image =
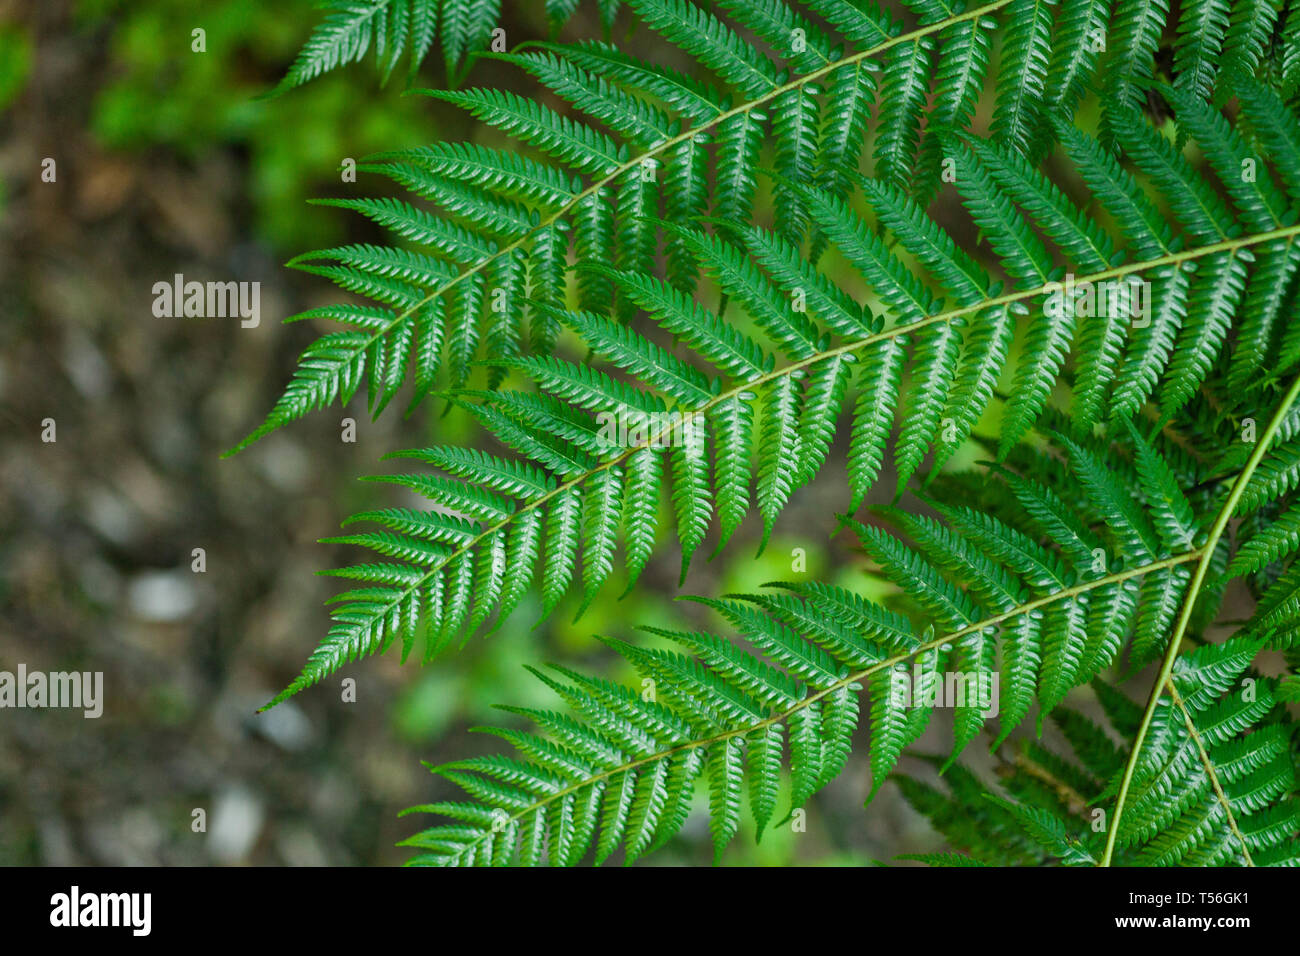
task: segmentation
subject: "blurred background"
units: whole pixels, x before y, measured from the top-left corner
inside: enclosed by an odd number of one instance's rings
[[[343,158],[477,134],[463,113],[421,97],[403,97],[398,77],[382,88],[371,61],[342,69],[271,101],[255,100],[280,78],[320,15],[304,0],[0,0],[0,669],[103,671],[105,710],[97,721],[68,710],[0,711],[0,864],[397,865],[409,855],[394,844],[425,824],[398,811],[454,793],[420,765],[497,749],[494,739],[467,733],[469,726],[506,719],[492,704],[554,705],[555,697],[523,669],[550,659],[626,677],[591,635],[632,636],[635,624],[719,626],[678,594],[720,594],[792,577],[797,548],[805,549],[806,575],[871,593],[860,558],[829,533],[846,500],[842,463],[795,497],[763,557],[753,558],[760,529],[752,518],[721,562],[700,560],[680,590],[676,546],[665,547],[633,596],[621,601],[614,583],[576,624],[574,598],[535,630],[537,606],[522,608],[499,632],[429,666],[399,667],[395,653],[354,664],[336,676],[356,678],[357,701],[345,703],[334,678],[261,716],[254,711],[294,677],[329,625],[324,600],[338,588],[314,572],[343,564],[356,554],[316,542],[361,508],[410,503],[395,491],[356,478],[392,469],[380,456],[397,448],[479,439],[464,415],[428,403],[408,421],[394,408],[372,423],[361,400],[297,422],[231,460],[219,456],[260,421],[291,375],[297,354],[325,328],[279,324],[282,317],[338,300],[328,282],[283,268],[284,261],[305,250],[378,237],[360,216],[306,204],[309,197],[347,194],[337,171]],[[807,834],[771,833],[756,847],[749,825],[724,857],[727,863],[861,863],[940,848],[942,842],[888,785],[864,813],[870,774],[861,751],[809,812]],[[152,286],[179,273],[202,280],[260,281],[262,323],[242,329],[238,319],[155,318]],[[712,851],[700,814],[652,864],[708,863]],[[511,40],[546,35],[542,3],[505,2]],[[566,33],[597,36],[594,5],[584,5]],[[475,67],[468,82],[520,82],[487,63]],[[938,716],[921,749],[945,750],[949,731]],[[436,55],[421,72],[424,86],[444,83]],[[340,441],[343,417],[357,419],[357,442]],[[191,29],[206,29],[206,53],[191,52]],[[43,420],[55,419],[57,441],[41,441]],[[192,831],[194,809],[206,811],[206,832]],[[204,549],[206,571],[192,571],[194,548]],[[364,178],[356,188],[382,194],[385,184]],[[46,158],[55,160],[55,182],[40,178]]]

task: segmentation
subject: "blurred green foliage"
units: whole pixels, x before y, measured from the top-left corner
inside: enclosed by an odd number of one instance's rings
[[[27,32],[17,25],[0,25],[0,109],[6,108],[23,88],[30,73],[32,62],[32,41]]]
[[[129,0],[81,0],[77,11],[79,28],[107,31],[111,81],[94,94],[90,127],[97,139],[107,148],[139,152],[161,146],[193,160],[218,145],[246,150],[249,170],[248,193],[256,236],[270,244],[278,256],[334,243],[342,236],[347,220],[336,211],[307,206],[306,199],[338,193],[341,181],[338,169],[345,157],[358,159],[372,152],[433,142],[438,127],[425,99],[404,96],[396,82],[381,90],[369,66],[342,70],[272,102],[254,99],[275,84],[303,41],[315,15],[311,5],[300,0],[214,0],[194,9],[170,2],[133,2]],[[0,104],[15,66],[5,52],[15,41],[0,34]],[[192,52],[192,30],[203,28],[205,52]]]
[[[33,42],[27,31],[16,25],[0,23],[0,110],[7,108],[23,89],[31,72]],[[6,207],[6,193],[4,181],[0,179],[0,212]]]

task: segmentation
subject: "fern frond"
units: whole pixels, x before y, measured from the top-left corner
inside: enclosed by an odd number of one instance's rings
[[[537,151],[528,155],[448,144],[374,157],[362,168],[392,179],[436,206],[436,212],[379,219],[399,238],[432,245],[445,256],[448,236],[467,241],[449,258],[457,273],[401,302],[385,327],[368,329],[350,365],[384,382],[383,395],[406,380],[407,359],[428,375],[447,367],[452,386],[463,384],[468,360],[514,355],[524,342],[544,354],[554,346],[554,329],[524,304],[528,298],[559,308],[568,296],[562,268],[567,253],[627,270],[644,269],[663,250],[673,287],[690,295],[701,273],[679,237],[645,222],[663,213],[678,226],[707,211],[733,227],[751,221],[759,193],[754,173],[766,153],[774,169],[776,234],[796,249],[809,240],[814,263],[827,241],[804,185],[835,201],[847,197],[864,150],[874,154],[874,180],[912,195],[923,210],[943,181],[945,135],[968,126],[985,82],[994,33],[1006,29],[995,104],[995,138],[1036,160],[1059,134],[1044,117],[1068,112],[1095,72],[1106,69],[1092,40],[1107,8],[1100,2],[1059,9],[1043,0],[997,0],[969,10],[942,4],[919,7],[920,26],[906,33],[890,15],[844,3],[808,1],[826,28],[779,0],[708,11],[687,0],[645,0],[632,5],[634,15],[712,77],[705,82],[597,43],[528,43],[496,58],[530,73],[567,105],[559,110],[503,90],[428,91]],[[290,390],[237,450],[317,408],[340,391],[327,370],[314,370],[315,388]],[[1178,296],[1161,296],[1174,304],[1130,352],[1146,383],[1167,356],[1181,316]],[[444,18],[453,58],[481,41],[479,22],[493,4],[449,8]],[[578,282],[582,306],[628,321],[632,306],[589,272]],[[1251,16],[1232,35],[1232,49],[1251,62],[1264,22]],[[1246,295],[1267,321],[1277,307],[1268,293],[1292,274],[1289,258],[1262,291]],[[422,334],[419,316],[440,299],[450,335],[432,341]],[[1040,380],[1062,355],[1065,328],[1041,342],[1048,356]],[[385,288],[328,270],[344,289],[370,296]],[[1197,374],[1219,331],[1215,324],[1198,332],[1202,351],[1186,378]],[[1143,38],[1125,53],[1131,66],[1155,56]],[[1123,87],[1153,75],[1135,68],[1109,74]],[[1145,394],[1146,384],[1120,402],[1125,415]],[[1163,9],[1149,8],[1140,24],[1160,22]],[[869,103],[882,100],[873,130],[868,125]],[[1242,67],[1232,71],[1233,84],[1249,80]],[[1132,108],[1138,100],[1125,94],[1119,106]]]
[[[994,466],[981,499],[1019,501],[1016,515],[932,501],[941,521],[893,506],[880,512],[904,537],[845,518],[882,574],[904,595],[908,617],[823,583],[783,584],[763,594],[699,600],[735,630],[737,641],[703,631],[648,630],[669,648],[607,642],[636,669],[639,691],[558,668],[546,681],[581,715],[579,725],[544,711],[526,712],[549,737],[504,730],[522,758],[474,759],[434,769],[478,800],[472,813],[447,802],[432,809],[458,821],[410,837],[419,864],[576,863],[592,850],[599,864],[623,846],[627,863],[670,840],[689,818],[694,780],[706,789],[715,855],[738,833],[745,791],[759,825],[768,826],[784,793],[792,810],[801,806],[845,767],[860,712],[868,715],[873,795],[925,729],[936,706],[954,706],[954,750],[941,767],[952,797],[903,778],[904,793],[958,847],[984,863],[1173,863],[1294,862],[1296,815],[1289,717],[1278,706],[1274,681],[1240,681],[1266,639],[1249,633],[1178,656],[1185,617],[1173,625],[1179,608],[1190,608],[1225,519],[1244,493],[1235,490],[1227,503],[1201,487],[1203,471],[1160,449],[1130,424],[1120,444],[1055,438],[1070,460],[1065,472],[1036,461],[1039,478]],[[1037,704],[1040,724],[1049,713],[1076,752],[1077,764],[1028,739],[1019,740],[1005,795],[989,800],[980,780],[953,762],[984,729],[989,681],[1002,681],[996,751]],[[1169,688],[1144,715],[1121,691],[1096,679],[1129,646],[1136,669],[1144,644],[1167,645]],[[1091,722],[1060,705],[1067,693],[1091,680],[1116,731],[1137,741],[1126,754]],[[557,834],[573,803],[595,807],[601,820],[578,845]],[[1116,811],[1117,844],[1110,847],[1091,810],[1124,787],[1129,812]],[[1266,451],[1288,414],[1298,386],[1277,409],[1261,441]],[[1265,452],[1247,461],[1233,488],[1249,488]],[[1067,504],[1047,482],[1083,491],[1081,500]],[[944,688],[963,685],[967,695],[944,701]]]
[[[385,382],[384,395],[405,380],[408,361],[427,376],[446,366],[453,386],[463,385],[474,356],[506,357],[526,340],[545,354],[554,345],[554,330],[542,320],[525,336],[526,298],[558,308],[566,299],[563,260],[570,246],[584,259],[635,271],[651,264],[659,240],[646,221],[662,207],[677,219],[711,209],[726,222],[747,222],[755,196],[754,172],[765,135],[773,136],[773,163],[787,178],[817,180],[840,195],[849,188],[874,83],[863,67],[905,45],[969,22],[989,32],[995,22],[962,12],[904,35],[881,29],[872,45],[832,59],[830,41],[780,2],[761,8],[738,4],[731,14],[782,47],[796,27],[811,45],[792,57],[808,71],[789,79],[722,19],[685,0],[647,0],[633,5],[639,17],[716,77],[741,104],[726,108],[724,92],[598,44],[549,45],[499,58],[530,72],[586,118],[579,119],[515,94],[493,89],[426,93],[471,111],[477,118],[538,149],[541,158],[448,144],[373,157],[360,168],[389,177],[437,206],[437,214],[394,200],[345,200],[338,203],[373,217],[398,238],[429,245],[454,268],[454,275],[408,294],[331,269],[323,273],[348,291],[377,297],[397,310],[384,327],[369,326],[348,368]],[[258,428],[232,450],[232,454],[344,393],[330,369],[314,366],[299,372],[313,387],[290,387]],[[586,272],[578,281],[583,305],[626,320],[629,305],[612,299],[605,282]],[[808,220],[799,195],[780,185],[779,234],[797,246]],[[674,287],[690,294],[700,273],[677,236],[664,236]],[[827,95],[851,110],[846,122],[823,136],[820,103]],[[419,316],[432,307],[448,317],[449,335],[433,340],[421,335]],[[490,11],[479,5],[454,14],[460,52],[472,46],[465,31]],[[923,95],[900,120],[915,127],[925,100]],[[717,173],[711,194],[705,172],[710,155]],[[615,234],[623,238],[617,257],[610,255]],[[827,180],[819,172],[831,165],[841,172]],[[1011,0],[996,0],[981,12],[996,10]],[[312,253],[301,261],[329,259],[328,253]],[[416,406],[428,390],[417,383]]]
[[[417,865],[575,864],[590,854],[598,865],[623,847],[626,864],[672,838],[687,820],[697,780],[707,790],[711,835],[719,856],[740,828],[740,804],[746,791],[759,827],[772,820],[782,792],[796,809],[843,770],[860,716],[858,693],[869,692],[873,774],[877,787],[897,761],[903,747],[920,735],[932,707],[914,701],[927,690],[925,681],[902,693],[894,670],[915,659],[918,673],[941,682],[947,648],[1012,617],[1030,613],[1026,604],[936,638],[929,633],[918,639],[904,620],[866,601],[812,589],[799,596],[764,594],[707,602],[743,635],[753,651],[710,633],[646,629],[678,649],[648,649],[620,641],[605,641],[638,671],[638,690],[555,667],[541,676],[580,716],[568,719],[547,711],[517,710],[550,736],[504,730],[496,732],[520,748],[521,758],[469,759],[430,769],[469,792],[476,804],[441,803],[415,809],[452,817],[458,823],[432,827],[403,841],[421,852],[410,861]],[[570,833],[567,821],[577,806],[590,807],[596,819],[581,835]],[[1072,599],[1112,578],[1071,588],[1037,604]],[[789,786],[782,783],[782,766],[788,767]]]
[[[824,247],[823,231],[799,182],[842,199],[851,187],[863,147],[870,143],[878,181],[911,192],[923,209],[939,188],[945,130],[960,130],[969,122],[987,70],[992,36],[1002,20],[1007,26],[995,101],[995,136],[1016,151],[1037,158],[1059,134],[1044,117],[1067,112],[1098,68],[1107,72],[1117,110],[1133,110],[1137,89],[1147,83],[1163,6],[1123,4],[1111,61],[1098,64],[1096,36],[1107,7],[1097,2],[1056,10],[1044,0],[999,0],[968,11],[937,4],[920,10],[920,27],[906,34],[888,14],[833,2],[807,4],[832,27],[828,32],[780,1],[726,6],[736,25],[685,0],[646,0],[633,6],[635,15],[715,77],[718,88],[597,43],[533,44],[497,58],[528,71],[584,118],[496,89],[432,93],[541,151],[541,159],[448,144],[373,158],[362,167],[393,179],[438,207],[438,212],[379,217],[394,235],[447,252],[446,238],[477,238],[448,257],[457,274],[408,294],[330,267],[321,272],[348,291],[375,297],[397,310],[384,327],[368,327],[347,367],[382,383],[370,392],[389,399],[413,367],[418,377],[412,408],[428,393],[427,379],[446,368],[452,387],[463,384],[476,354],[498,359],[518,352],[524,342],[544,354],[554,346],[555,328],[524,304],[531,297],[558,308],[567,297],[562,263],[570,247],[583,259],[630,269],[644,268],[662,244],[674,287],[691,294],[700,273],[680,239],[643,222],[663,209],[676,224],[710,209],[725,223],[747,222],[757,195],[754,172],[768,138],[775,179],[776,234],[797,248],[812,230],[812,262]],[[1183,400],[1222,339],[1222,317],[1242,281],[1241,271],[1214,260],[1203,294],[1217,295],[1223,306],[1210,318],[1184,319],[1184,273],[1173,269],[1157,322],[1135,336],[1127,357],[1135,384],[1118,396],[1119,413],[1131,416],[1173,351],[1182,374],[1165,386],[1168,407]],[[1224,73],[1234,85],[1250,81],[1246,64],[1260,62],[1266,13],[1243,12],[1218,42],[1184,31],[1174,49],[1188,64],[1196,94],[1223,87],[1207,69],[1207,50],[1223,44],[1241,64]],[[308,351],[298,377],[311,379],[311,388],[295,382],[236,451],[347,392],[333,369],[313,364]],[[1256,353],[1275,324],[1279,290],[1295,271],[1289,242],[1268,259],[1269,272],[1244,291],[1254,318],[1249,334]],[[1012,421],[1025,428],[1070,338],[1069,324],[1035,325],[1034,353],[1045,356]],[[442,36],[451,62],[480,44],[497,7],[491,2],[445,8]],[[412,0],[349,1],[335,16],[366,23],[389,16],[415,32],[424,19],[402,12]],[[325,39],[301,77],[327,62],[361,55],[364,27],[338,23],[339,37]],[[583,306],[629,320],[632,306],[589,272],[578,283]],[[1121,330],[1112,325],[1085,333],[1109,358],[1120,346]],[[878,92],[869,66],[879,66],[882,104],[873,135],[865,137],[869,104]],[[1198,24],[1222,21],[1217,2],[1185,9]],[[447,335],[431,338],[424,316],[430,309],[446,317]],[[1246,376],[1254,360],[1242,358],[1236,374]],[[753,32],[760,45],[741,38],[738,27]],[[1174,348],[1178,334],[1197,351]],[[401,31],[385,27],[392,49]],[[533,182],[520,182],[522,164]]]
[[[826,469],[847,403],[847,483],[855,511],[890,464],[898,476],[893,505],[843,517],[886,584],[881,605],[829,584],[791,583],[763,594],[700,600],[739,640],[700,630],[654,630],[645,645],[607,641],[643,681],[639,691],[560,667],[543,676],[577,716],[530,710],[535,729],[496,731],[519,752],[437,767],[472,800],[430,806],[451,821],[411,839],[432,863],[637,860],[675,838],[704,790],[715,857],[736,837],[747,805],[760,831],[806,802],[847,764],[857,723],[870,723],[872,796],[931,722],[931,696],[952,679],[1001,691],[994,749],[1010,756],[997,794],[955,762],[993,716],[973,692],[954,704],[952,751],[935,761],[951,796],[912,781],[901,786],[966,856],[933,856],[937,863],[1295,863],[1293,688],[1249,670],[1262,648],[1293,652],[1300,616],[1297,394],[1300,334],[1291,320],[1300,252],[1296,18],[1273,3],[1190,0],[1171,13],[1164,2],[1001,0],[981,6],[909,1],[911,29],[870,5],[844,1],[631,0],[631,16],[674,48],[675,70],[598,42],[528,42],[488,58],[532,77],[543,96],[493,87],[424,92],[496,129],[497,145],[440,144],[370,157],[361,170],[393,181],[401,196],[324,200],[366,217],[392,238],[307,252],[289,263],[365,300],[296,315],[342,324],[309,347],[282,399],[241,448],[312,410],[365,393],[375,417],[411,384],[410,411],[434,394],[473,417],[508,452],[491,454],[444,446],[399,453],[431,468],[374,478],[426,498],[425,507],[369,510],[330,542],[369,549],[371,558],[322,573],[345,579],[327,637],[277,703],[355,659],[393,646],[429,661],[484,627],[498,627],[536,590],[543,618],[567,603],[581,617],[622,565],[629,590],[675,531],[685,573],[701,548],[719,553],[757,511],[762,552],[798,491]],[[302,81],[377,48],[385,74],[412,44],[423,58],[435,33],[416,0],[342,4],[297,74]],[[445,4],[440,32],[450,75],[483,46],[497,3]],[[1212,642],[1231,579],[1258,604],[1236,636]],[[1065,704],[1087,683],[1127,749]],[[1108,680],[1161,662],[1144,709]],[[1038,735],[1051,717],[1072,746],[1073,761],[1024,736],[1036,710]],[[1094,92],[1101,98],[1097,135],[1065,121]],[[974,133],[977,102],[991,105],[991,136]],[[1113,798],[1113,819],[1103,834],[1087,818]],[[998,459],[981,473],[953,469],[973,454]],[[948,184],[961,206],[929,210]],[[1276,409],[1256,443],[1255,416]],[[547,8],[558,24],[576,4]]]
[[[941,227],[892,187],[862,178],[871,209],[913,258],[907,261],[872,235],[866,218],[813,186],[796,185],[828,243],[840,249],[900,319],[887,328],[796,257],[783,238],[752,226],[740,231],[744,246],[702,229],[662,225],[753,321],[745,325],[725,320],[659,278],[598,263],[583,266],[694,352],[689,361],[636,330],[595,313],[534,304],[537,314],[572,330],[610,364],[609,373],[559,359],[502,359],[494,367],[523,373],[543,391],[465,392],[455,396],[495,437],[553,476],[554,489],[517,498],[503,518],[488,522],[444,563],[447,570],[526,514],[610,494],[610,473],[624,473],[635,453],[672,500],[685,569],[718,513],[721,548],[754,504],[763,518],[765,543],[792,494],[819,472],[849,389],[859,389],[850,437],[850,488],[860,501],[878,475],[893,417],[900,417],[894,455],[901,490],[932,449],[939,465],[974,432],[1003,374],[1014,318],[1027,313],[1029,354],[1018,364],[997,450],[1004,459],[1040,417],[1068,355],[1072,330],[1054,257],[1074,251],[1094,266],[1121,240],[1109,238],[1042,178],[993,145],[976,141],[957,155],[970,169],[959,182],[973,216],[1018,283],[1007,293]],[[1168,337],[1186,315],[1221,309],[1220,283],[1190,282],[1191,269],[1244,269],[1249,251],[1300,231],[1295,225],[1253,233],[1231,229],[1222,201],[1169,152],[1133,133],[1135,154],[1190,222],[1187,245],[1155,212],[1154,202],[1097,142],[1065,129],[1062,136],[1142,257],[1076,279],[1084,286],[1155,274],[1160,296],[1148,329],[1137,329],[1125,349],[1081,335],[1077,345],[1101,350],[1080,355],[1072,385],[1084,406],[1070,430],[1080,432],[1096,423],[1108,389],[1111,420],[1130,421],[1154,393],[1166,365],[1165,392],[1189,396],[1214,366],[1210,357],[1170,362]],[[1140,456],[1138,474],[1150,485],[1141,493],[1164,507],[1153,523],[1137,511],[1127,488],[1076,438],[1062,437],[1098,510],[1119,532],[1124,552],[1140,559],[1170,553],[1172,535],[1192,532],[1185,504],[1169,496],[1173,474]],[[1186,571],[1171,569],[1146,581],[1139,596],[1137,663],[1155,655],[1187,582]],[[574,575],[579,548],[556,549],[545,609],[552,609]],[[1096,671],[1118,634],[1099,634],[1084,652],[1078,618],[1070,660]],[[588,602],[611,571],[608,555],[596,555],[583,577]],[[627,570],[639,574],[654,545],[640,534]],[[432,506],[468,515],[459,499],[430,486]],[[1025,216],[998,191],[999,180],[1016,184],[1016,195],[1031,197]],[[602,552],[627,535],[611,520],[602,523]],[[1122,353],[1121,388],[1110,388],[1108,363]],[[383,608],[369,603],[357,610],[377,628]],[[1126,589],[1107,595],[1118,611],[1134,600]],[[1114,309],[1102,320],[1122,327],[1131,319]],[[1060,242],[1053,253],[1031,226]],[[445,573],[441,565],[425,570],[435,580]],[[640,514],[652,510],[647,486]],[[631,379],[617,387],[611,372]],[[899,389],[904,367],[911,386]],[[358,635],[372,651],[380,644]]]

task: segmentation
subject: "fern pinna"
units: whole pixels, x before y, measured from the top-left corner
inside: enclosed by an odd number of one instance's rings
[[[685,569],[717,516],[720,549],[756,503],[767,535],[793,492],[817,474],[827,456],[849,388],[855,389],[847,469],[855,508],[881,474],[887,440],[899,419],[893,457],[900,490],[933,449],[933,474],[966,439],[989,407],[1020,323],[1024,344],[1002,412],[1000,456],[1014,448],[1041,414],[1073,351],[1071,429],[1083,435],[1105,422],[1129,421],[1152,399],[1167,417],[1178,413],[1214,372],[1226,391],[1244,394],[1278,341],[1281,354],[1268,371],[1282,375],[1300,360],[1300,340],[1281,332],[1283,303],[1294,272],[1294,197],[1276,188],[1267,172],[1241,183],[1237,157],[1251,147],[1210,108],[1167,88],[1205,150],[1236,210],[1136,113],[1120,135],[1155,191],[1149,194],[1097,141],[1069,127],[1058,127],[1064,147],[1118,228],[1106,229],[1015,153],[974,137],[945,141],[960,170],[956,187],[1011,283],[996,279],[902,192],[878,180],[855,177],[871,216],[817,187],[792,183],[827,240],[856,270],[871,295],[866,306],[821,274],[776,232],[746,225],[715,232],[664,222],[748,320],[731,321],[653,275],[584,262],[578,270],[605,278],[691,353],[682,358],[647,335],[589,311],[536,307],[575,332],[609,363],[610,371],[556,357],[498,357],[491,365],[523,374],[541,389],[450,392],[497,440],[524,455],[523,462],[446,447],[406,453],[446,472],[385,477],[429,497],[431,511],[373,510],[356,517],[384,529],[333,539],[365,545],[396,561],[331,571],[373,586],[343,594],[332,630],[285,696],[400,637],[408,652],[423,619],[429,657],[457,635],[510,613],[537,576],[548,613],[573,583],[581,551],[583,597],[589,602],[610,574],[621,538],[630,588],[654,551],[661,487],[667,484]],[[1076,287],[1139,290],[1129,279],[1150,282],[1148,314],[1117,308],[1085,310],[1064,295],[1061,280],[1077,268]],[[1264,88],[1252,88],[1247,114],[1285,138],[1298,127]],[[1177,234],[1158,212],[1157,201],[1168,202],[1184,228]],[[1231,355],[1222,349],[1236,317],[1239,325]],[[888,229],[898,247],[889,247],[875,229]]]
[[[372,49],[382,80],[386,83],[404,56],[408,58],[408,78],[412,78],[437,42],[444,56],[446,77],[453,84],[464,75],[468,58],[487,48],[501,18],[502,0],[326,0],[320,5],[326,12],[278,85],[266,95],[275,97],[344,65],[361,62]],[[557,32],[576,11],[579,0],[551,0],[544,5],[549,29]],[[599,16],[607,31],[618,15],[619,0],[598,0]]]
[[[1068,472],[1044,456],[1026,456],[1024,472],[997,465],[980,508],[937,504],[940,520],[885,509],[912,543],[845,518],[883,574],[896,584],[925,623],[919,634],[910,618],[831,585],[783,583],[763,594],[704,600],[752,649],[705,631],[650,631],[669,643],[665,648],[606,641],[637,669],[639,689],[558,667],[541,676],[575,714],[506,708],[532,719],[538,731],[491,729],[517,748],[520,756],[474,758],[432,768],[475,799],[414,808],[452,818],[405,841],[423,851],[412,862],[446,865],[576,863],[592,852],[599,863],[621,848],[628,863],[676,836],[691,809],[697,786],[707,791],[710,829],[718,855],[738,832],[745,792],[760,836],[781,807],[798,808],[844,768],[862,709],[868,712],[873,794],[931,718],[934,687],[958,673],[968,690],[956,699],[953,748],[946,769],[984,727],[988,698],[975,690],[1002,682],[996,748],[1039,706],[1039,726],[1071,690],[1121,661],[1135,671],[1167,647],[1161,681],[1169,693],[1154,695],[1145,722],[1134,704],[1119,728],[1137,741],[1127,762],[1103,733],[1063,708],[1057,722],[1080,733],[1075,749],[1090,767],[1048,766],[1062,786],[1083,780],[1084,805],[1009,806],[1005,802],[944,814],[942,800],[916,783],[904,791],[947,832],[959,833],[999,863],[1028,851],[1023,836],[998,844],[1007,827],[985,829],[975,820],[1012,818],[1065,862],[1096,862],[1107,831],[1142,863],[1241,862],[1300,863],[1293,761],[1295,721],[1276,705],[1274,681],[1260,677],[1235,696],[1230,691],[1263,645],[1285,646],[1289,638],[1246,635],[1181,656],[1176,652],[1195,608],[1212,618],[1221,590],[1188,587],[1204,568],[1221,574],[1230,557],[1220,522],[1252,482],[1261,456],[1253,456],[1239,473],[1201,482],[1202,465],[1169,459],[1133,429],[1123,447],[1110,449],[1057,437],[1068,456]],[[1065,824],[1058,816],[1115,799],[1122,794],[1109,829]],[[1014,791],[1024,799],[1058,794],[1040,787]],[[1294,387],[1273,422],[1281,423],[1300,389]],[[1081,486],[1083,501],[1066,503],[1060,492]],[[1056,760],[1038,744],[1020,742],[1031,755]],[[971,789],[960,770],[950,778],[958,793]],[[782,771],[788,754],[789,786],[783,796]]]
[[[636,24],[677,49],[702,75],[665,67],[606,42],[528,41],[495,59],[525,71],[569,107],[562,111],[517,93],[493,88],[425,92],[462,108],[510,139],[504,146],[442,142],[372,157],[357,168],[392,180],[412,196],[323,200],[364,215],[392,234],[395,245],[356,244],[305,253],[293,263],[375,303],[343,303],[311,310],[286,321],[319,320],[342,324],[305,350],[292,380],[264,422],[235,447],[236,451],[316,409],[350,401],[363,382],[376,416],[409,380],[413,408],[441,381],[458,388],[467,381],[475,355],[550,354],[561,328],[546,307],[562,308],[573,291],[583,307],[626,322],[636,305],[597,270],[580,273],[573,290],[565,269],[570,256],[626,271],[646,271],[662,252],[672,287],[690,295],[700,276],[687,241],[656,226],[655,216],[688,226],[700,215],[744,223],[765,202],[754,169],[770,165],[777,235],[796,246],[813,230],[809,199],[794,184],[808,184],[835,199],[849,195],[862,160],[869,158],[877,180],[926,206],[941,186],[945,154],[941,130],[963,131],[971,124],[980,94],[992,89],[994,141],[1036,163],[1056,142],[1050,117],[1068,117],[1104,76],[1106,116],[1135,109],[1152,77],[1163,4],[1118,4],[1107,34],[1109,0],[1056,5],[1048,0],[999,0],[976,7],[936,0],[910,0],[898,14],[848,0],[805,0],[798,11],[781,0],[729,0],[715,13],[687,0],[636,0],[628,5]],[[1201,80],[1184,94],[1200,101],[1250,73],[1274,70],[1288,80],[1300,69],[1290,38],[1277,50],[1271,40],[1278,12],[1272,4],[1246,4],[1225,36],[1180,31],[1175,46],[1194,60]],[[285,82],[361,55],[370,36],[361,25],[408,9],[405,0],[348,0],[328,20],[337,30],[312,43]],[[497,7],[445,0],[443,38],[461,37],[449,58],[479,47]],[[402,18],[431,42],[431,4]],[[387,47],[374,25],[375,46],[400,54],[401,27],[387,26]],[[991,51],[1002,34],[1000,68],[990,76]],[[563,21],[574,4],[547,5]],[[812,259],[824,240],[811,236]]]

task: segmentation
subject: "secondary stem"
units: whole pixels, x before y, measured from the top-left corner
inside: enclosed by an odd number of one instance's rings
[[[1276,410],[1252,454],[1236,480],[1212,527],[1186,592],[1179,617],[1171,637],[1124,770],[1116,800],[1115,811],[1109,826],[1105,851],[1099,866],[1111,866],[1123,812],[1142,747],[1166,685],[1172,689],[1171,674],[1199,592],[1206,577],[1218,542],[1222,536],[1253,473],[1261,461],[1287,413],[1300,395],[1300,378],[1296,378]]]

